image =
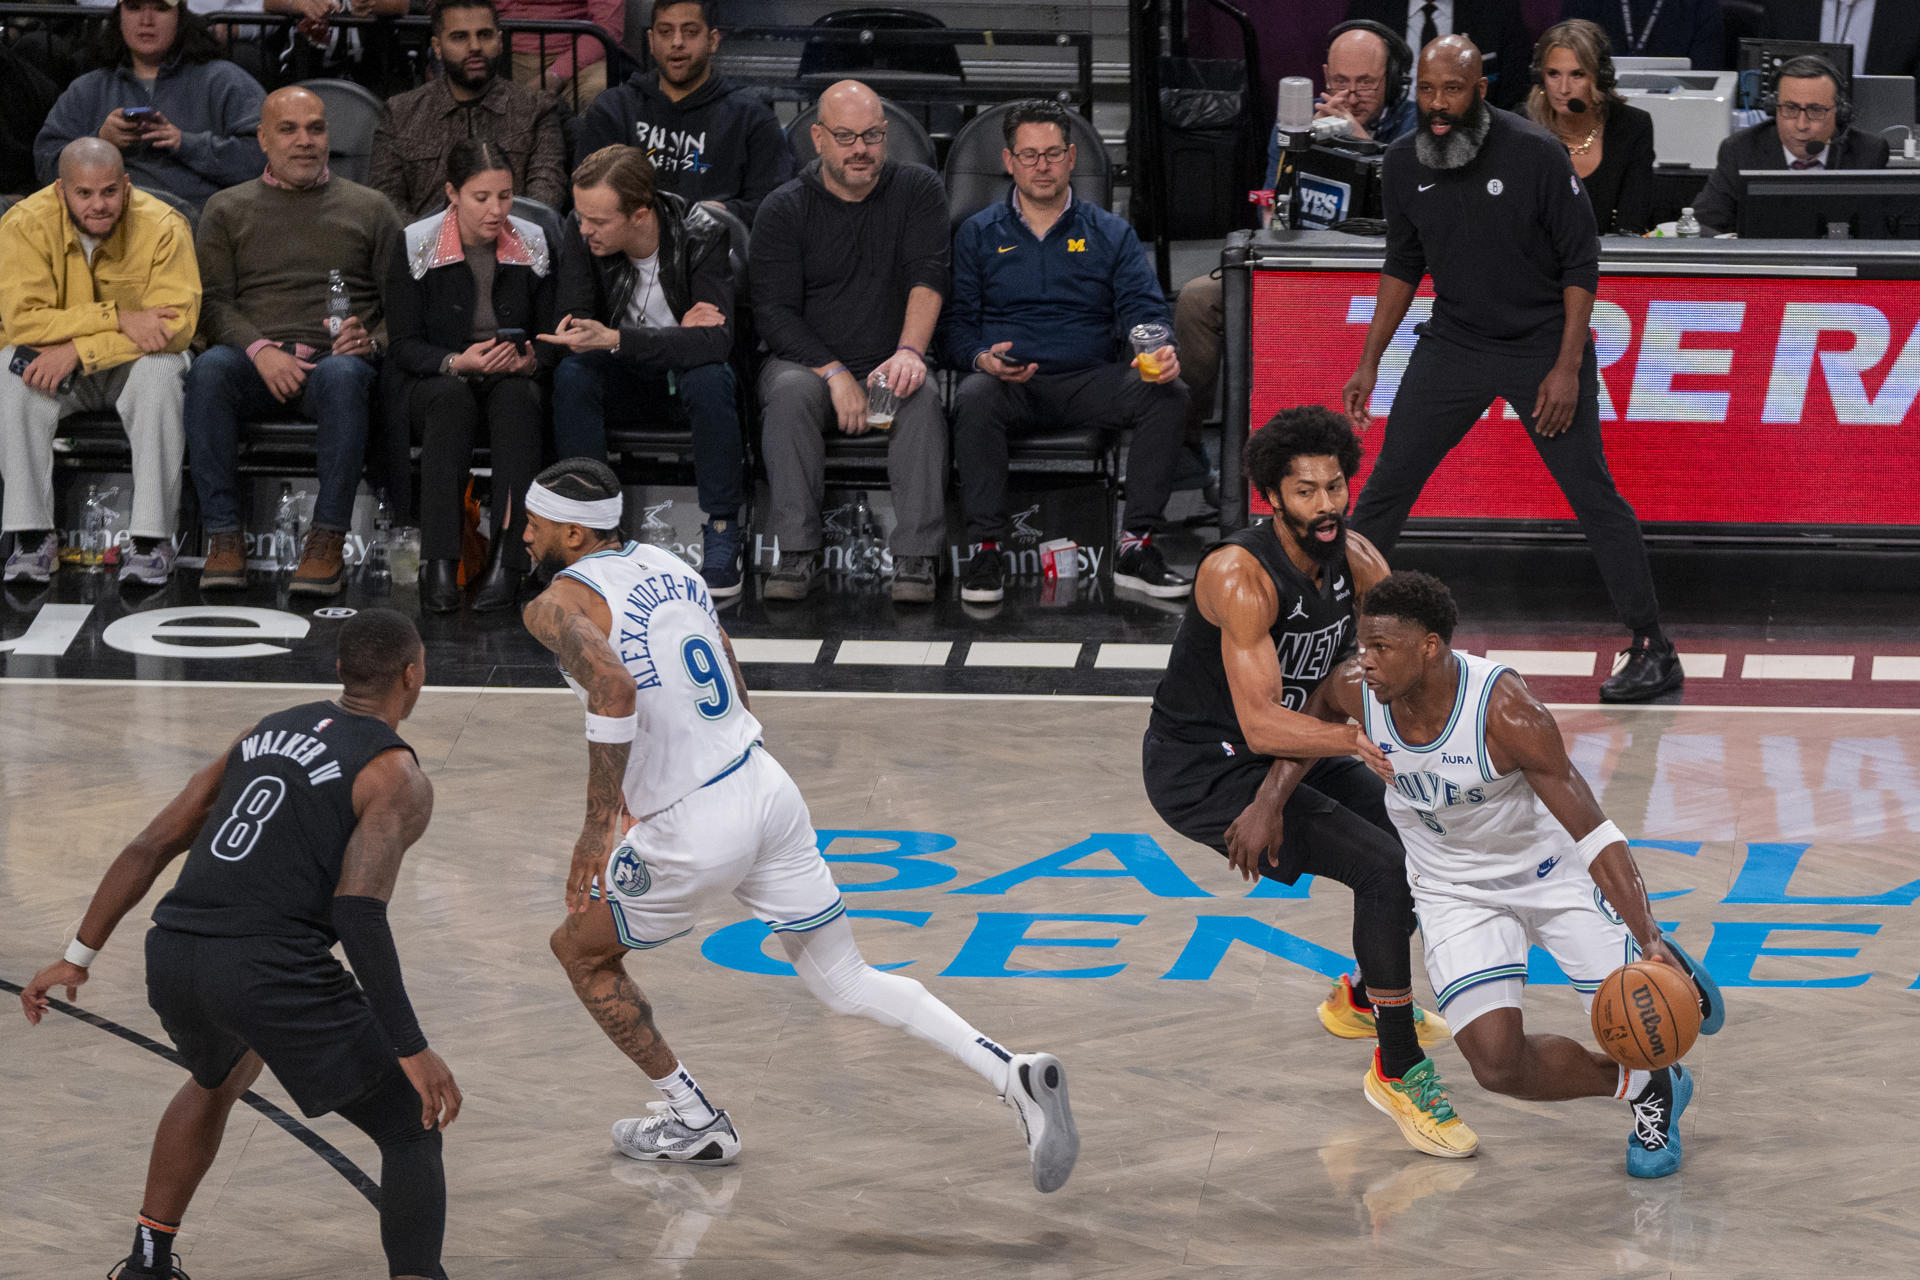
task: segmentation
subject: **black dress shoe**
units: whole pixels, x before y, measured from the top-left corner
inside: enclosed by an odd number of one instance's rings
[[[1630,649],[1626,652],[1627,662],[1600,687],[1600,699],[1605,702],[1644,702],[1682,687],[1684,675],[1676,650],[1671,643],[1654,644],[1647,636],[1636,636]]]
[[[481,612],[504,610],[516,605],[524,574],[519,570],[495,563],[482,580],[473,605],[475,610]]]
[[[459,609],[461,601],[461,592],[458,580],[458,561],[451,559],[435,559],[424,563],[420,571],[419,591],[422,608],[432,613],[450,613]]]

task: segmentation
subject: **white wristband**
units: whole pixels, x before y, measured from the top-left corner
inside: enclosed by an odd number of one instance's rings
[[[1589,867],[1604,849],[1614,843],[1627,844],[1627,838],[1611,820],[1606,820],[1576,843],[1576,853],[1583,867]]]
[[[599,716],[589,712],[585,717],[585,735],[588,742],[611,743],[631,743],[637,735],[637,714],[620,717]]]
[[[98,949],[85,946],[76,936],[69,944],[64,955],[66,962],[82,968],[89,967],[97,957],[99,953]]]

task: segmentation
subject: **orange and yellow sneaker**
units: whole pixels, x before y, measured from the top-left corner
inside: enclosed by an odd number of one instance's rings
[[[1432,1059],[1426,1057],[1396,1080],[1383,1075],[1377,1048],[1364,1081],[1364,1093],[1370,1104],[1394,1120],[1405,1138],[1415,1149],[1434,1156],[1455,1159],[1471,1157],[1477,1150],[1477,1137],[1454,1112]]]
[[[1370,1009],[1360,1009],[1353,1003],[1353,992],[1349,975],[1342,974],[1335,982],[1329,996],[1318,1008],[1319,1019],[1330,1034],[1343,1039],[1373,1039],[1377,1034],[1375,1019]],[[1439,1014],[1426,1011],[1416,1004],[1413,1013],[1418,1042],[1425,1049],[1450,1038],[1450,1026]]]

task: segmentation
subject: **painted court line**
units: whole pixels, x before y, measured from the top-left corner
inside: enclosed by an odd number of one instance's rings
[[[1874,658],[1871,674],[1873,680],[1896,680],[1907,681],[1920,680],[1920,657],[1910,656],[1879,655]]]
[[[951,652],[952,644],[946,641],[891,641],[847,640],[841,642],[834,663],[840,665],[944,666]]]
[[[794,664],[811,664],[817,661],[823,642],[817,639],[778,639],[729,637],[737,658],[741,663]]]
[[[1530,650],[1494,649],[1486,651],[1485,658],[1510,667],[1523,676],[1593,676],[1596,671],[1597,656],[1591,651]]]
[[[1678,654],[1686,679],[1717,679],[1724,678],[1727,659],[1727,655],[1723,653],[1683,653]]]
[[[1170,659],[1172,644],[1101,643],[1093,665],[1098,669],[1164,670]]]
[[[1078,642],[1002,642],[980,641],[970,645],[966,661],[967,667],[1013,667],[1072,668],[1077,661],[1081,646]]]
[[[1854,655],[1747,654],[1743,662],[1742,679],[1842,680],[1851,680],[1855,662]]]

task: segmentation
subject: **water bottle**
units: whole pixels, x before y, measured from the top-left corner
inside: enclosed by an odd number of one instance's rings
[[[383,487],[378,491],[373,521],[374,532],[368,543],[365,558],[364,578],[369,586],[376,589],[390,586],[392,579],[389,549],[392,527],[391,509],[386,491]]]
[[[1676,224],[1676,235],[1681,238],[1699,238],[1703,235],[1701,226],[1692,207],[1687,207],[1682,209]]]
[[[89,572],[100,572],[103,566],[105,543],[105,522],[101,505],[101,496],[96,485],[89,484],[83,507],[83,529],[80,545],[79,563]]]
[[[337,336],[351,312],[351,299],[341,271],[335,268],[329,271],[328,291],[326,313],[326,327],[330,335]]]
[[[850,522],[851,528],[847,552],[848,571],[854,580],[865,582],[877,580],[880,575],[883,547],[876,520],[865,491],[857,493]]]
[[[299,500],[305,496],[304,491],[297,495],[292,491],[290,483],[283,482],[276,510],[273,530],[272,557],[277,567],[289,571],[297,570],[300,556],[302,524]]]

